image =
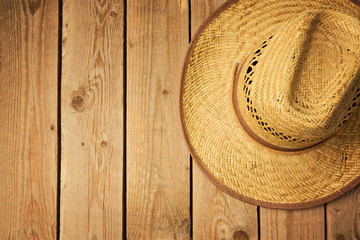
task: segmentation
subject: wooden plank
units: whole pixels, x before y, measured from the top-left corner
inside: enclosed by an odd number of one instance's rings
[[[127,239],[188,239],[190,235],[190,167],[189,155],[180,126],[179,101],[180,81],[182,66],[188,43],[188,7],[187,0],[178,1],[157,0],[153,1],[128,1],[127,8],[127,130]]]
[[[257,212],[257,207],[253,205],[247,204],[235,199],[224,193],[209,181],[194,163],[193,168],[193,235],[194,239],[233,239],[240,240],[251,239],[258,239]],[[204,20],[220,6],[226,0],[191,0],[191,34],[194,35]]]
[[[1,1],[0,6],[0,106],[0,200],[0,239],[56,239],[56,208],[57,186],[57,67],[58,5],[57,1]]]
[[[271,239],[297,239],[301,240],[308,239],[310,240],[315,239],[325,239],[325,227],[324,206],[320,206],[314,208],[298,210],[281,210],[261,208],[260,213],[261,238],[266,240]]]
[[[327,233],[328,239],[333,240],[358,239],[360,239],[360,185],[349,192],[337,199],[327,204]]]
[[[79,1],[64,1],[63,11],[62,68],[62,103],[62,139],[61,192],[60,239],[122,239],[123,157],[123,62],[124,4],[122,0],[98,1],[77,0]]]
[[[194,239],[232,239],[239,240],[258,239],[257,214],[257,207],[255,206],[244,203],[231,197],[216,187],[204,176],[202,174],[198,168],[194,166],[195,172],[194,170],[193,191],[194,200],[193,205],[193,233]]]

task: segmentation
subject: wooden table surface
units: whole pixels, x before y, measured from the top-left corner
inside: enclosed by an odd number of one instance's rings
[[[5,0],[0,3],[0,171],[0,239],[232,239],[360,239],[360,189],[356,188],[333,202],[311,209],[291,211],[266,209],[241,202],[227,195],[210,183],[192,162],[182,134],[178,112],[180,79],[183,61],[191,37],[202,23],[224,0],[99,0],[65,0],[61,2],[49,0]]]

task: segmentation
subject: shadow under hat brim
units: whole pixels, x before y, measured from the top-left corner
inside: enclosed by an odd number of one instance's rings
[[[242,62],[250,52],[280,26],[287,19],[295,16],[300,12],[314,7],[329,6],[342,9],[359,18],[360,9],[349,1],[277,1],[273,0],[255,1],[256,0],[244,1],[229,0],[204,22],[192,40],[185,59],[181,83],[180,102],[181,119],[185,137],[194,160],[205,175],[217,186],[228,194],[245,202],[270,208],[291,209],[309,208],[328,202],[350,190],[360,182],[360,113],[359,109],[338,133],[319,146],[306,151],[293,154],[272,151],[257,144],[245,133],[237,119],[232,102],[233,69],[236,62]]]

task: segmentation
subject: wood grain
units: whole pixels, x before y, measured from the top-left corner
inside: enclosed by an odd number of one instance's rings
[[[190,239],[190,182],[189,155],[180,126],[179,101],[180,81],[182,66],[188,43],[188,0],[177,1],[156,0],[152,1],[128,1],[127,12],[127,119],[127,239]]]
[[[325,226],[324,207],[322,206],[309,209],[295,210],[281,210],[261,208],[260,213],[261,239],[269,239],[273,240],[275,239],[279,240],[284,239],[294,240],[297,239],[302,240],[307,239],[311,240],[316,239],[325,239]]]
[[[57,63],[58,5],[57,1],[17,1],[1,1],[0,6],[0,106],[0,206],[0,239],[55,239],[56,235],[57,155]]]
[[[234,239],[238,240],[253,239],[258,239],[257,211],[257,207],[249,204],[244,203],[231,197],[220,190],[205,177],[197,166],[193,163],[193,184],[192,188],[193,192],[193,233],[194,239]],[[226,0],[191,0],[191,34],[194,35],[204,20],[220,6]]]
[[[204,176],[203,176],[198,172],[198,176],[194,177],[193,187],[194,191],[193,194],[194,198],[193,207],[193,233],[194,239],[232,239],[239,240],[258,239],[257,214],[257,207],[252,205],[246,204],[231,197],[217,188]],[[196,166],[197,171],[201,171],[197,168]]]
[[[327,233],[328,239],[333,240],[359,239],[360,239],[360,185],[349,192],[337,199],[327,204]]]
[[[64,1],[63,11],[62,68],[61,105],[62,123],[62,138],[61,191],[61,206],[60,239],[122,239],[123,155],[123,58],[124,4],[122,0],[108,0],[94,1],[80,0],[78,1]]]

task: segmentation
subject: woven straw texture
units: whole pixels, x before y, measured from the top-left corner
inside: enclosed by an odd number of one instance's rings
[[[186,138],[193,156],[205,174],[218,186],[230,194],[244,201],[263,206],[288,209],[310,207],[326,202],[349,190],[360,181],[360,113],[356,105],[360,92],[357,78],[359,62],[359,8],[351,2],[343,0],[331,1],[322,0],[290,1],[266,0],[230,1],[210,18],[193,40],[185,62],[181,90],[180,103],[182,122]],[[332,135],[323,143],[306,151],[287,153],[271,150],[262,146],[249,137],[244,131],[236,114],[233,103],[234,69],[238,62],[245,64],[239,75],[238,93],[239,105],[245,120],[259,136],[279,146],[292,147],[300,147],[312,145]],[[249,108],[244,95],[247,70],[254,60],[248,57],[255,54],[260,47],[264,52],[253,69],[262,77],[255,84],[255,76],[250,90],[253,103]],[[257,109],[262,120],[252,116],[251,107]],[[291,135],[291,139],[280,139],[280,133]],[[261,122],[267,123],[270,127],[269,131],[265,131]],[[300,61],[302,67],[298,70],[294,63]],[[269,74],[258,69],[266,69],[274,74]],[[326,63],[330,67],[322,69]],[[303,51],[314,53],[309,55]],[[328,47],[331,51],[323,50]]]
[[[351,116],[356,106],[360,75],[357,76],[360,66],[359,60],[360,52],[360,23],[358,19],[338,9],[332,9],[327,6],[302,13],[295,18],[289,20],[250,54],[243,67],[240,76],[237,92],[238,106],[245,121],[261,138],[278,146],[292,148],[298,148],[311,146],[333,135]]]

